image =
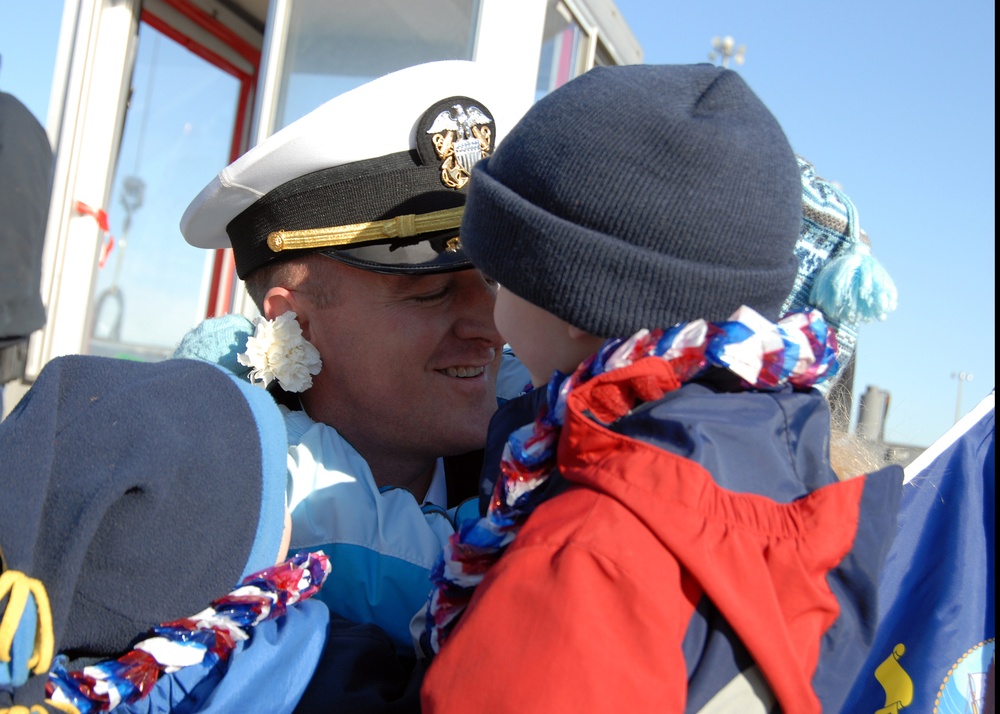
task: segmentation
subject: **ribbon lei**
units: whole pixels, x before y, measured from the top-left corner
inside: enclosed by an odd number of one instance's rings
[[[547,400],[534,422],[512,432],[501,457],[500,472],[485,516],[465,521],[450,538],[430,574],[434,588],[428,599],[419,647],[428,658],[436,654],[454,627],[486,572],[503,554],[535,507],[545,499],[545,486],[556,467],[556,451],[565,414],[567,397],[576,387],[601,374],[631,365],[642,358],[665,359],[681,383],[692,381],[712,367],[724,368],[740,377],[745,389],[776,389],[788,384],[805,389],[832,377],[837,372],[835,331],[827,325],[819,309],[792,313],[774,324],[744,305],[725,323],[709,323],[703,320],[682,323],[667,330],[641,330],[627,339],[610,339],[570,375],[556,373],[547,386]]]
[[[176,671],[182,667],[203,664],[211,666],[230,657],[238,642],[250,638],[253,626],[284,615],[288,607],[313,596],[321,587],[331,570],[328,557],[321,552],[301,552],[285,562],[247,576],[235,590],[211,603],[210,607],[191,617],[159,625],[129,652],[116,660],[105,661],[70,673],[58,659],[49,672],[47,695],[55,703],[73,706],[82,714],[111,710],[121,704],[131,704],[148,695],[162,674]]]

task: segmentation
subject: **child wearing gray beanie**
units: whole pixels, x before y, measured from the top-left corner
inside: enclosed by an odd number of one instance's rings
[[[292,711],[320,659],[331,614],[322,603],[309,601],[330,571],[324,554],[299,554],[281,564],[288,549],[285,491],[287,473],[284,422],[270,395],[215,366],[188,359],[146,363],[73,354],[50,360],[0,429],[0,713],[73,712]]]
[[[837,711],[871,642],[878,571],[893,534],[902,477],[899,466],[840,482],[829,463],[830,413],[817,386],[836,372],[836,335],[817,308],[781,314],[799,272],[794,250],[803,221],[799,165],[776,119],[736,73],[712,65],[595,68],[540,100],[473,174],[461,235],[467,256],[501,285],[495,310],[496,325],[529,370],[535,390],[504,405],[492,421],[484,481],[493,484],[477,519],[462,524],[433,573],[434,591],[414,633],[432,662],[422,688],[423,711],[698,711],[719,706],[730,710]]]

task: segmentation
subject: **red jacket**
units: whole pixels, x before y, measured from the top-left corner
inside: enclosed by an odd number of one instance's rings
[[[715,403],[725,412],[725,395],[699,392],[692,400],[668,394],[679,386],[663,360],[647,359],[589,381],[570,396],[559,446],[559,468],[572,487],[537,508],[507,552],[485,577],[461,621],[430,668],[422,689],[424,712],[686,712],[690,680],[711,681],[712,696],[726,687],[738,697],[775,698],[785,712],[819,712],[822,704],[813,685],[822,651],[837,652],[836,642],[824,641],[824,635],[835,631],[845,645],[857,639],[854,625],[830,630],[841,614],[844,589],[832,573],[854,546],[868,476],[837,483],[826,464],[826,484],[785,503],[765,495],[724,489],[701,463],[619,431],[619,424],[637,403],[661,405],[672,418],[657,414],[651,423],[687,432],[678,442],[711,438],[712,430],[699,424],[702,405]],[[814,428],[798,422],[827,414],[820,395],[753,393],[746,413],[772,409],[777,421],[744,423],[747,443],[765,442],[768,448],[747,455],[746,470],[758,483],[811,462],[794,451],[826,451],[826,442],[815,444]],[[714,619],[737,638],[752,661],[724,675],[708,658]],[[897,469],[888,475],[896,484],[879,494],[892,514],[902,479]],[[876,567],[850,577],[873,593]],[[873,556],[880,560],[893,528],[882,525]],[[694,447],[694,454],[729,448],[725,442]],[[806,403],[812,411],[797,420],[790,410]],[[720,422],[739,423],[740,412],[722,413]],[[784,424],[785,433],[775,433],[774,423]],[[845,691],[854,672],[842,678]],[[772,456],[785,453],[785,464]]]

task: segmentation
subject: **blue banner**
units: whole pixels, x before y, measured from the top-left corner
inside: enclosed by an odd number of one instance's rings
[[[872,650],[848,698],[843,712],[882,714],[898,713],[979,714],[992,704],[995,621],[994,577],[995,555],[995,463],[994,400],[992,394],[907,469],[897,533],[879,582],[879,624]]]

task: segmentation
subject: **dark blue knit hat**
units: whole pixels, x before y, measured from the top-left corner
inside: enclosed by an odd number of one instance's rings
[[[13,642],[0,636],[0,709],[13,704],[41,704],[52,650],[77,658],[118,656],[154,625],[188,616],[230,591],[244,576],[274,564],[279,553],[284,517],[287,445],[283,418],[268,393],[239,381],[214,365],[186,359],[147,364],[95,357],[71,356],[50,361],[0,429],[0,575],[11,588],[0,590],[0,613],[5,631],[13,624]]]
[[[576,78],[536,103],[490,156],[475,167],[462,227],[463,246],[475,265],[521,297],[585,331],[604,337],[629,335],[641,328],[664,328],[688,319],[726,320],[742,303],[775,320],[796,276],[797,262],[792,253],[802,221],[800,174],[791,147],[775,118],[735,72],[706,65],[600,67]]]

